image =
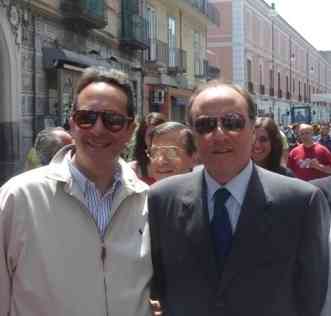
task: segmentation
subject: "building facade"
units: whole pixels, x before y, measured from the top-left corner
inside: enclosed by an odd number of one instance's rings
[[[258,115],[263,116],[273,116],[278,123],[285,125],[295,122],[315,122],[330,120],[331,111],[330,107],[331,103],[329,96],[331,85],[331,64],[323,53],[318,51],[278,14],[274,5],[269,6],[264,0],[213,0],[213,4],[217,7],[220,13],[220,26],[209,27],[208,36],[209,63],[220,68],[221,77],[226,80],[246,87],[254,97],[257,105]]]
[[[184,121],[185,107],[194,86],[205,79],[207,74],[207,26],[219,23],[219,12],[206,0],[0,0],[0,72],[6,75],[0,81],[0,141],[3,147],[0,153],[0,184],[14,174],[22,171],[26,154],[31,147],[38,131],[48,126],[57,126],[66,124],[70,110],[76,83],[83,69],[93,65],[120,69],[128,73],[134,90],[137,114],[141,116],[150,111],[161,111],[171,119]]]
[[[149,24],[149,47],[145,53],[144,65],[145,85],[144,92],[146,108],[144,112],[157,111],[163,112],[170,119],[180,121],[185,121],[185,108],[194,87],[207,79],[207,72],[208,66],[206,49],[208,25],[218,25],[219,21],[219,16],[218,12],[213,5],[204,0],[146,0],[146,14]]]
[[[134,87],[137,111],[142,113],[142,86],[141,57],[147,47],[148,24],[143,15],[143,2],[138,0],[37,0],[0,0],[0,70],[3,75],[0,81],[0,142],[2,146],[0,153],[0,183],[22,170],[26,154],[31,146],[38,131],[47,126],[63,125],[67,120],[73,98],[73,92],[78,78],[84,68],[94,65],[121,69],[128,73]]]

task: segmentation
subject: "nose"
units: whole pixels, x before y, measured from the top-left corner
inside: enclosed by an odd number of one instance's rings
[[[226,133],[222,127],[219,121],[218,120],[217,126],[213,131],[213,135],[218,137],[222,137],[222,138],[226,136]]]
[[[98,116],[98,117],[92,129],[93,132],[99,134],[99,133],[103,133],[107,130],[103,123],[101,116]]]

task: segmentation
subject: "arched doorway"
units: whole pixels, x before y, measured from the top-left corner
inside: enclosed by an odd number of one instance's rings
[[[19,118],[18,113],[20,98],[21,100],[19,86],[20,80],[19,75],[19,66],[18,49],[4,13],[0,7],[0,73],[2,74],[0,77],[0,184],[12,176],[18,171],[20,154],[20,149],[19,141],[20,137],[19,126]]]

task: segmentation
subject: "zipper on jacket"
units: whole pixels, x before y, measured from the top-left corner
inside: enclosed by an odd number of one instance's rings
[[[104,241],[102,241],[101,250],[101,259],[103,268],[104,282],[105,299],[106,315],[106,316],[110,316],[109,308],[108,297],[108,288],[106,279],[105,266],[105,260],[107,255],[107,251],[105,246]]]

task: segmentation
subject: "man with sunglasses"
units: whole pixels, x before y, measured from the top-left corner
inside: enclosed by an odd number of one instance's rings
[[[10,180],[0,190],[0,315],[49,316],[115,315],[136,316],[148,316],[152,314],[149,302],[149,285],[152,275],[149,232],[147,213],[147,185],[140,181],[128,164],[119,158],[122,150],[131,137],[134,127],[134,109],[130,82],[123,72],[91,67],[84,72],[78,84],[70,122],[74,145],[65,147],[59,151],[48,166],[30,171]]]
[[[196,136],[199,157],[204,167],[200,170],[160,181],[151,188],[149,199],[149,213],[154,271],[152,298],[158,298],[165,315],[175,316],[188,315],[192,316],[211,315],[240,316],[244,315],[269,316],[315,316],[320,314],[326,293],[328,276],[328,256],[329,208],[321,192],[308,183],[276,174],[254,165],[250,158],[255,136],[254,126],[256,115],[255,103],[245,89],[215,81],[211,81],[196,90],[190,100],[188,111],[188,120]]]

